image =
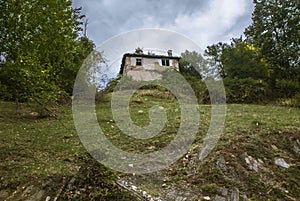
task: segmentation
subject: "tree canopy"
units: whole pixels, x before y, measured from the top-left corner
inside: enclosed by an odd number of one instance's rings
[[[252,17],[252,24],[244,31],[247,38],[253,45],[260,48],[262,53],[269,61],[272,65],[275,71],[277,77],[288,78],[295,77],[295,70],[299,69],[299,64],[300,60],[299,56],[300,50],[300,3],[294,0],[254,0],[255,8]]]
[[[300,92],[300,70],[299,63],[300,59],[299,55],[300,51],[300,20],[299,3],[292,0],[254,0],[255,8],[252,17],[252,24],[245,29],[245,33],[246,39],[238,38],[232,39],[230,44],[220,42],[207,47],[205,54],[218,70],[218,74],[224,79],[225,86],[227,90],[227,96],[229,101],[238,102],[248,101],[253,102],[277,98],[291,98]]]
[[[72,91],[73,83],[77,72],[83,60],[94,48],[93,43],[86,38],[80,38],[81,26],[84,15],[81,15],[81,8],[72,8],[72,2],[68,0],[28,0],[22,1],[6,0],[0,2],[0,45],[0,50],[2,58],[0,65],[0,76],[1,98],[19,101],[35,98],[46,100],[54,100],[58,99],[64,94],[70,94]]]

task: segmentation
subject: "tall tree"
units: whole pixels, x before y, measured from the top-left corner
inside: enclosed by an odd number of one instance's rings
[[[231,44],[224,47],[222,53],[221,57],[222,67],[222,72],[224,73],[224,77],[241,79],[248,78],[267,80],[270,76],[271,72],[268,67],[270,66],[260,53],[259,49],[246,42],[240,38],[238,39],[232,39]]]
[[[300,60],[299,56],[300,50],[300,5],[298,1],[292,0],[254,0],[255,7],[252,18],[253,22],[245,31],[245,34],[248,40],[256,46],[260,48],[264,56],[266,56],[272,64],[275,72],[274,76],[278,78],[293,78],[299,71],[299,64]]]
[[[72,2],[68,0],[26,0],[22,1],[8,0],[1,0],[0,7],[0,50],[3,60],[0,64],[0,87],[6,90],[1,92],[1,97],[9,98],[13,100],[26,100],[30,98],[39,98],[47,100],[55,100],[62,94],[71,92],[72,84],[83,59],[93,48],[91,41],[84,39],[79,39],[79,34],[84,16],[80,14],[80,9],[72,8]]]
[[[269,79],[273,71],[269,69],[269,65],[266,59],[262,55],[259,48],[255,47],[246,41],[241,38],[233,39],[230,44],[226,44],[220,43],[207,47],[205,54],[217,67],[219,74],[223,79],[225,86],[227,94],[227,102],[255,102],[265,100],[267,95]]]
[[[219,42],[219,43],[211,45],[212,46],[207,46],[207,48],[204,53],[204,55],[209,63],[210,63],[210,65],[214,67],[216,72],[214,73],[217,74],[217,77],[225,78],[225,74],[222,63],[222,54],[223,50],[229,46],[227,43],[225,43]]]
[[[186,50],[185,52],[181,53],[181,58],[179,62],[179,64],[180,72],[184,74],[193,76],[198,78],[201,79],[207,76],[208,76],[208,70],[206,61],[204,59],[201,54],[195,51],[189,52],[191,51]]]
[[[271,74],[271,70],[269,69],[269,65],[266,60],[261,53],[260,49],[250,44],[249,42],[242,40],[242,38],[236,38],[231,40],[231,44],[224,43],[220,43],[209,46],[205,49],[205,54],[208,58],[217,67],[219,75],[223,78],[233,78],[242,79],[246,78],[261,79],[265,80],[269,78]]]

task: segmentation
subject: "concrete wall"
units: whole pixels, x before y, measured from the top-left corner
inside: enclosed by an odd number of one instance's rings
[[[169,59],[170,66],[162,66],[162,59],[158,58],[153,58],[133,57],[126,57],[124,68],[124,74],[130,76],[134,79],[139,80],[149,81],[150,80],[160,79],[163,77],[156,71],[163,71],[169,68],[173,68],[179,71],[179,65],[178,60],[174,59]],[[136,58],[141,58],[142,62],[142,66],[136,66]]]
[[[130,70],[132,71],[128,71],[127,76],[131,76],[134,80],[145,81],[159,80],[162,79],[162,75],[159,73],[155,71],[139,70]]]

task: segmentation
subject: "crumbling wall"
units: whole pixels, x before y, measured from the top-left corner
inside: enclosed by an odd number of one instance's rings
[[[134,80],[145,81],[159,80],[162,79],[162,74],[159,74],[161,73],[155,71],[141,70],[132,70],[127,72],[127,76],[129,76],[133,78]]]

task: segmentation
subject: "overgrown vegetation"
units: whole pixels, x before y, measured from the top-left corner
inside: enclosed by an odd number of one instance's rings
[[[4,102],[0,101],[0,108],[1,112],[0,119],[0,147],[1,151],[0,160],[0,200],[26,200],[40,192],[42,197],[39,200],[45,200],[47,196],[61,200],[75,199],[98,200],[136,200],[127,192],[121,190],[115,183],[117,176],[115,173],[103,166],[93,159],[87,154],[78,137],[75,130],[70,109],[69,107],[63,107],[59,108],[59,112],[60,116],[59,120],[53,117],[41,118],[35,114],[34,109],[31,105],[25,104],[20,104],[20,114],[15,114],[15,105],[10,102]],[[37,197],[32,199],[39,199]]]
[[[280,98],[293,98],[300,90],[299,44],[300,33],[299,18],[299,4],[291,0],[287,1],[281,0],[276,1],[264,0],[253,0],[255,7],[252,17],[253,22],[245,31],[246,39],[232,39],[231,44],[224,43],[220,43],[209,46],[204,53],[218,70],[219,74],[224,80],[226,89],[229,93],[228,102],[251,102],[270,101]],[[236,86],[241,85],[239,90]]]
[[[188,158],[184,157],[167,169],[158,174],[137,176],[137,178],[112,172],[87,155],[76,134],[72,119],[72,114],[68,107],[60,108],[60,121],[53,118],[42,118],[36,117],[28,105],[21,104],[21,116],[14,113],[15,104],[1,101],[0,144],[2,152],[0,170],[1,174],[0,191],[0,196],[11,195],[14,191],[18,192],[11,198],[27,197],[23,194],[24,190],[19,186],[24,186],[25,190],[31,186],[42,186],[47,183],[44,196],[56,197],[61,187],[65,187],[58,197],[66,199],[92,199],[96,200],[115,199],[134,200],[131,195],[119,188],[114,182],[120,179],[127,179],[140,185],[142,189],[155,195],[162,196],[158,180],[173,189],[177,185],[192,190],[200,200],[201,196],[219,194],[221,186],[228,188],[237,187],[250,198],[257,199],[278,198],[287,199],[283,189],[289,190],[288,196],[296,198],[300,188],[295,177],[299,168],[298,156],[293,150],[293,144],[299,137],[299,125],[300,109],[268,105],[248,105],[236,104],[228,105],[228,111],[225,128],[217,147],[203,163],[197,160],[198,153],[210,123],[211,105],[200,105],[200,127],[195,141],[188,154]],[[106,94],[105,101],[98,104],[96,109],[99,123],[105,134],[114,145],[128,151],[139,153],[148,153],[165,147],[174,137],[180,125],[180,109],[176,99],[169,98],[168,91],[161,92],[156,89],[143,89],[137,91],[131,99],[130,108],[131,119],[138,125],[144,126],[149,123],[148,110],[155,105],[163,106],[167,114],[168,120],[164,129],[156,137],[145,140],[136,140],[121,133],[114,121],[111,113],[110,94]],[[256,173],[248,169],[244,158],[246,153],[255,158],[261,158],[264,162],[264,167],[270,169],[262,174],[269,180],[264,180]],[[274,165],[274,157],[283,157],[294,166],[289,169],[284,170]],[[222,172],[214,165],[220,156],[224,157],[227,165],[227,172]],[[269,194],[265,194],[265,187],[270,190]],[[272,177],[272,183],[268,183]],[[261,193],[258,198],[257,192]],[[227,175],[224,179],[223,174]],[[151,179],[147,177],[155,177]]]
[[[166,196],[167,192],[177,189],[179,191],[192,191],[199,200],[205,195],[212,196],[221,195],[221,189],[225,188],[231,191],[238,188],[242,194],[253,200],[277,199],[288,200],[292,198],[297,199],[300,187],[292,175],[300,165],[297,159],[299,154],[293,150],[293,145],[299,138],[299,123],[300,113],[299,109],[268,105],[230,104],[228,108],[225,129],[217,146],[207,159],[202,162],[198,161],[198,153],[210,123],[210,115],[211,109],[210,105],[200,105],[201,125],[195,141],[190,151],[184,157],[168,168],[158,173],[136,176],[125,175],[125,180],[132,181],[142,189],[157,196]],[[114,145],[128,151],[140,153],[146,153],[158,150],[166,146],[172,140],[180,125],[180,113],[176,99],[170,99],[166,96],[161,96],[162,91],[155,89],[142,89],[137,91],[131,100],[130,107],[131,118],[138,126],[147,126],[149,121],[148,111],[151,106],[158,105],[163,106],[167,112],[168,120],[164,129],[156,137],[145,140],[136,140],[124,135],[118,128],[111,113],[110,101],[104,102],[97,105],[97,114],[100,124],[106,135]],[[254,158],[263,160],[263,167],[260,172],[256,172],[248,167],[245,159],[248,155]],[[289,163],[293,164],[291,168],[286,170],[276,166],[273,161],[277,157],[282,157]],[[165,186],[165,190],[161,190],[161,185]]]
[[[58,102],[69,98],[72,93],[74,82],[77,72],[86,56],[93,50],[94,46],[92,42],[86,37],[81,37],[82,25],[85,16],[81,14],[81,8],[72,8],[72,2],[67,0],[57,2],[56,0],[44,1],[29,0],[25,1],[20,1],[8,0],[6,1],[1,1],[0,8],[1,11],[0,16],[0,58],[0,100],[20,102],[34,101],[38,100],[47,106],[47,102]]]
[[[87,154],[78,137],[73,123],[70,104],[75,77],[83,61],[95,48],[93,43],[82,32],[82,25],[85,19],[80,8],[73,8],[70,0],[53,0],[45,1],[29,0],[23,1],[7,0],[0,3],[0,147],[0,200],[24,200],[34,198],[44,200],[48,197],[64,200],[74,199],[85,200],[136,200],[134,196],[116,185],[115,180],[129,179],[140,185],[141,189],[158,196],[177,189],[188,191],[199,201],[204,196],[224,195],[224,187],[232,192],[237,188],[251,200],[298,200],[300,192],[299,164],[300,136],[300,82],[299,49],[300,45],[299,4],[292,0],[254,0],[253,22],[245,31],[246,38],[233,38],[230,44],[220,43],[208,46],[205,52],[205,60],[199,53],[187,51],[182,53],[180,63],[180,71],[193,89],[200,105],[200,127],[191,150],[182,158],[167,169],[155,174],[133,176],[113,172],[97,162]],[[157,136],[146,140],[137,140],[123,134],[114,121],[111,111],[111,93],[121,79],[117,79],[110,82],[105,89],[96,94],[96,111],[99,123],[109,140],[115,145],[127,151],[138,153],[149,153],[160,149],[168,145],[177,133],[181,121],[180,110],[176,97],[165,88],[155,83],[147,84],[136,91],[129,105],[130,114],[134,123],[140,126],[149,125],[149,109],[155,105],[162,106],[166,112],[168,119],[164,128]],[[228,107],[225,129],[217,146],[209,157],[201,162],[197,159],[203,140],[211,121],[211,109],[209,93],[205,82],[211,80],[221,82],[221,78],[224,83],[227,97]],[[94,52],[99,62],[90,69],[90,79],[99,89],[96,73],[98,66],[106,64],[101,52]],[[261,171],[253,171],[244,160],[248,156],[263,161]],[[275,157],[283,158],[291,165],[287,170],[273,164]],[[139,82],[127,77],[121,90],[133,89]],[[175,79],[165,73],[163,79]],[[142,49],[138,48],[136,53],[142,53]]]

